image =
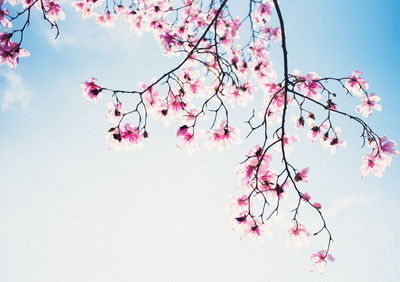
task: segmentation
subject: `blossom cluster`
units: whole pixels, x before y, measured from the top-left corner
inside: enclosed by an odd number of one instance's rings
[[[312,72],[304,74],[295,70],[280,81],[269,57],[270,46],[274,43],[285,44],[283,25],[270,26],[271,18],[278,6],[277,0],[250,1],[249,13],[245,18],[234,17],[225,1],[211,1],[210,5],[202,5],[201,1],[188,0],[176,1],[147,0],[139,1],[76,0],[71,4],[84,18],[93,19],[102,27],[112,28],[119,20],[128,23],[132,31],[139,35],[148,32],[152,34],[166,56],[181,56],[181,64],[148,83],[140,82],[137,90],[114,90],[100,85],[94,77],[81,84],[82,95],[86,101],[96,104],[108,93],[113,101],[107,104],[106,117],[111,126],[106,135],[109,149],[122,150],[133,150],[141,147],[148,136],[148,119],[168,125],[176,123],[177,147],[192,153],[198,150],[202,141],[207,149],[223,150],[241,142],[239,128],[234,125],[230,117],[231,110],[248,106],[250,102],[258,99],[263,101],[246,123],[250,126],[249,136],[259,129],[264,130],[264,141],[246,152],[246,159],[237,167],[240,195],[232,197],[230,207],[234,214],[233,224],[243,237],[251,237],[258,240],[267,232],[266,223],[277,211],[291,191],[298,196],[298,205],[294,209],[293,225],[289,228],[288,237],[295,247],[308,244],[309,231],[298,219],[300,206],[308,206],[318,214],[324,224],[322,229],[312,234],[326,232],[329,238],[327,248],[313,254],[314,269],[322,272],[328,261],[334,261],[329,249],[332,237],[323,217],[321,203],[313,201],[308,193],[302,191],[303,185],[309,182],[309,166],[298,169],[287,159],[299,140],[298,136],[290,133],[286,126],[288,109],[295,109],[299,114],[292,117],[296,129],[307,127],[307,138],[312,142],[318,141],[333,154],[348,143],[342,138],[340,127],[334,125],[333,115],[347,116],[362,126],[364,138],[372,152],[362,158],[361,176],[365,177],[371,172],[379,178],[397,153],[395,142],[379,136],[360,118],[345,112],[337,105],[336,93],[330,85],[335,82],[347,94],[357,96],[361,101],[355,111],[364,118],[381,109],[380,98],[368,90],[369,86],[358,70],[351,75],[340,78],[324,77]],[[56,0],[0,0],[0,64],[8,64],[13,70],[21,58],[30,54],[20,47],[25,29],[29,22],[30,10],[35,7],[42,11],[44,17],[54,28],[65,16]],[[14,20],[24,15],[27,19],[21,29],[12,29]],[[206,131],[198,128],[200,123],[209,122],[210,129]],[[278,154],[281,165],[273,163],[273,154]],[[13,16],[9,11],[11,6],[14,10],[23,9]],[[247,26],[251,28],[251,33],[243,32]],[[130,103],[125,101],[126,94],[131,97]],[[278,18],[282,21],[279,11]]]
[[[29,25],[30,21],[31,10],[35,7],[40,10],[44,18],[54,27],[54,26],[58,29],[57,24],[57,20],[65,20],[65,15],[57,1],[59,0],[0,0],[0,65],[7,64],[13,71],[19,63],[20,58],[29,57],[29,52],[21,47],[23,37],[23,33],[26,27]],[[19,29],[13,26],[13,22],[22,17],[25,16],[24,24]],[[15,13],[11,14],[8,8],[11,8]]]

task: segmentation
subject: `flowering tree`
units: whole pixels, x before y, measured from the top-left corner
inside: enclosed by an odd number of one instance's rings
[[[358,70],[351,75],[340,77],[321,77],[314,73],[302,74],[297,70],[289,73],[289,67],[284,20],[277,0],[250,0],[241,4],[247,9],[245,14],[236,16],[231,13],[228,0],[196,1],[192,0],[172,1],[145,0],[139,1],[122,1],[83,0],[73,2],[76,10],[86,18],[94,18],[101,27],[113,27],[121,19],[127,22],[135,33],[152,32],[166,56],[178,56],[180,63],[159,77],[149,82],[139,82],[138,89],[114,89],[104,86],[93,77],[81,85],[83,97],[88,101],[96,103],[105,95],[109,95],[115,101],[107,105],[107,118],[112,125],[107,134],[109,149],[131,150],[142,146],[149,134],[148,119],[168,124],[177,121],[177,146],[191,153],[199,149],[202,141],[206,148],[221,151],[241,142],[239,130],[231,118],[236,107],[246,107],[252,100],[263,99],[262,103],[245,118],[248,125],[247,137],[253,134],[260,134],[260,140],[249,149],[237,169],[241,190],[240,194],[232,197],[231,206],[235,228],[242,235],[259,239],[268,220],[279,211],[284,197],[290,193],[296,195],[297,203],[293,208],[293,225],[289,230],[289,236],[296,245],[307,242],[309,234],[305,226],[307,221],[299,216],[302,208],[310,208],[320,217],[321,228],[311,231],[313,235],[327,233],[326,246],[311,256],[315,266],[321,273],[328,261],[334,261],[329,249],[333,238],[322,211],[322,205],[311,198],[303,187],[308,181],[309,167],[299,167],[288,157],[299,137],[290,133],[289,120],[293,121],[296,129],[307,127],[307,138],[312,142],[318,141],[333,154],[338,148],[346,145],[334,120],[334,115],[347,117],[361,127],[363,146],[369,147],[369,151],[362,159],[361,176],[365,177],[371,172],[380,178],[386,167],[391,164],[391,157],[398,154],[394,142],[378,134],[362,119],[381,109],[378,96],[368,92],[368,85]],[[57,20],[66,18],[57,1],[41,0],[0,0],[0,52],[1,64],[7,63],[12,70],[16,67],[20,58],[30,55],[22,46],[24,33],[29,25],[31,13],[37,8],[58,36]],[[355,108],[358,115],[345,112],[334,102],[338,95],[358,96],[362,103]],[[279,77],[269,58],[270,46],[275,43],[281,45],[283,64],[283,77]],[[296,114],[289,119],[289,111]]]

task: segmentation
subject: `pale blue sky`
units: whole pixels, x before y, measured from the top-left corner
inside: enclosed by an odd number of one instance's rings
[[[17,93],[16,102],[4,106],[0,114],[0,281],[10,282],[175,281],[387,281],[398,281],[399,247],[397,240],[400,229],[400,193],[398,181],[400,163],[397,157],[382,179],[371,176],[361,181],[359,168],[364,151],[360,151],[359,128],[346,120],[339,120],[350,147],[341,150],[333,157],[317,144],[302,143],[291,157],[299,167],[311,165],[310,182],[305,189],[321,202],[335,240],[331,251],[336,261],[328,266],[325,275],[308,272],[311,267],[310,254],[324,247],[324,238],[312,238],[310,246],[297,250],[287,245],[287,228],[291,222],[287,212],[293,199],[287,199],[287,206],[271,224],[271,236],[265,237],[263,245],[239,239],[239,235],[231,230],[228,214],[225,209],[237,183],[234,168],[250,145],[245,143],[221,154],[204,150],[191,157],[176,148],[175,126],[167,128],[160,124],[151,123],[150,136],[142,150],[124,153],[108,152],[104,135],[109,126],[105,119],[106,101],[95,106],[85,103],[80,93],[80,83],[93,76],[109,87],[134,88],[139,80],[147,81],[173,66],[175,61],[164,57],[151,35],[136,37],[123,25],[112,30],[101,29],[90,20],[83,20],[67,5],[66,21],[60,24],[61,34],[56,43],[52,39],[53,34],[38,16],[33,21],[24,45],[32,54],[11,74],[5,66],[0,67],[0,104],[7,104],[6,92]],[[299,69],[303,72],[314,71],[321,75],[343,76],[356,69],[363,71],[372,91],[382,97],[383,111],[367,119],[380,132],[400,142],[398,78],[397,68],[400,64],[400,20],[397,15],[400,5],[398,1],[354,1],[282,0],[281,4],[286,22],[290,64],[290,69]],[[273,47],[271,56],[278,69],[281,55],[279,48]],[[343,107],[353,111],[357,101],[343,99]],[[304,213],[312,226],[316,221],[312,214]]]

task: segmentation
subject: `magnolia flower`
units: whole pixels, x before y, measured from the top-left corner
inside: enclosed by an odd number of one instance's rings
[[[65,19],[65,15],[63,11],[61,9],[59,5],[59,4],[56,3],[56,1],[47,1],[49,2],[44,2],[44,6],[46,10],[46,16],[50,22],[54,23],[58,20],[57,19],[63,20]]]
[[[288,234],[289,232],[289,239],[290,241],[296,248],[302,245],[308,245],[309,243],[308,237],[310,236],[310,235],[302,224],[295,222],[294,221],[293,227],[290,228]]]
[[[211,131],[207,132],[208,136],[208,140],[204,146],[208,149],[212,149],[213,147],[217,147],[219,152],[223,150],[225,147],[229,149],[231,144],[238,144],[240,143],[239,130],[230,126],[228,126],[226,120],[221,120],[217,128]]]
[[[122,105],[120,102],[118,102],[114,104],[113,103],[109,103],[107,104],[108,110],[106,117],[107,119],[110,123],[115,125],[119,123],[121,120],[124,114],[121,109]]]
[[[30,54],[27,50],[23,49],[21,49],[19,44],[14,42],[10,42],[10,38],[7,34],[7,36],[3,33],[1,38],[0,45],[0,65],[7,63],[12,70],[14,70],[19,62],[19,58],[22,57],[28,57]]]
[[[102,88],[98,85],[95,83],[96,79],[92,77],[90,81],[85,81],[85,82],[81,84],[81,92],[83,97],[89,102],[93,101],[95,104],[99,101],[98,100],[102,98]]]
[[[312,259],[314,264],[311,270],[312,271],[314,271],[316,269],[320,274],[324,273],[328,261],[329,261],[333,262],[334,260],[333,256],[329,254],[324,250],[320,250],[312,255],[311,258]]]
[[[308,175],[307,175],[310,168],[308,167],[307,167],[303,169],[297,173],[296,174],[294,180],[297,182],[301,181],[305,183],[308,183]]]
[[[381,111],[382,108],[381,105],[377,104],[377,102],[381,101],[380,97],[376,96],[375,93],[371,93],[367,95],[362,97],[361,104],[362,105],[357,106],[356,109],[357,112],[362,114],[362,117],[365,118],[371,115],[372,115],[373,111],[371,110]]]
[[[354,71],[352,76],[349,76],[346,81],[346,88],[350,91],[352,91],[354,95],[361,97],[363,93],[363,89],[365,92],[368,88],[368,85],[365,80],[359,77],[362,73],[363,72],[358,71]]]

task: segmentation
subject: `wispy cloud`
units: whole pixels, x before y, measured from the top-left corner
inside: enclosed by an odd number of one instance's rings
[[[0,74],[2,76],[7,80],[8,86],[4,91],[0,89],[1,101],[1,109],[3,112],[11,108],[15,105],[18,105],[20,110],[25,110],[29,104],[31,99],[31,94],[26,88],[23,82],[22,77],[14,72],[9,71],[11,72]]]
[[[336,218],[336,216],[342,212],[343,212],[350,208],[353,208],[359,205],[366,204],[369,200],[367,197],[363,196],[358,196],[358,197],[351,195],[344,197],[334,201],[332,207],[326,211],[327,218],[328,217],[332,219]]]

